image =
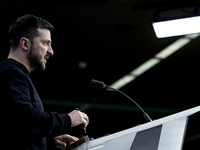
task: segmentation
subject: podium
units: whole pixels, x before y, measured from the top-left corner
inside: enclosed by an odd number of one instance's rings
[[[200,106],[195,107],[172,115],[150,122],[128,129],[115,133],[102,137],[98,138],[94,140],[88,141],[80,145],[73,149],[74,150],[181,150],[182,148],[185,133],[187,125],[188,117],[191,115],[196,113],[200,111]]]

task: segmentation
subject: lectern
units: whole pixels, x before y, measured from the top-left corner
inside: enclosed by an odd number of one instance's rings
[[[90,141],[88,141],[74,148],[73,150],[181,150],[183,142],[184,136],[186,130],[187,122],[189,116],[200,111],[200,106],[195,107],[172,115],[156,120],[128,129],[103,137]]]

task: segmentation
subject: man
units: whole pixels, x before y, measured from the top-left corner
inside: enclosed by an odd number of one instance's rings
[[[37,69],[44,70],[46,67],[47,60],[54,54],[51,44],[51,31],[53,30],[53,26],[47,21],[41,18],[31,15],[24,15],[11,24],[9,32],[10,40],[10,51],[7,59],[3,60],[0,64],[0,90],[2,107],[1,110],[1,146],[6,149],[29,150],[46,150],[46,138],[52,138],[56,148],[64,148],[68,145],[78,140],[77,138],[66,134],[68,129],[82,124],[84,130],[86,128],[89,122],[88,116],[81,111],[75,110],[69,113],[59,114],[55,112],[46,112],[43,110],[43,106],[39,96],[31,80],[29,75],[32,71]]]

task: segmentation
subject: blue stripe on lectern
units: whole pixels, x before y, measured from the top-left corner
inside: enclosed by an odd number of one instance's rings
[[[137,133],[135,137],[131,147],[130,150],[157,150],[158,148],[159,141],[161,133],[162,125],[159,126],[145,130]]]

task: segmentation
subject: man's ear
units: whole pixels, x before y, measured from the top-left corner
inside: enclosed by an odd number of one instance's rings
[[[27,51],[29,49],[30,45],[31,44],[29,39],[24,37],[23,36],[20,40],[20,45],[22,49]]]

